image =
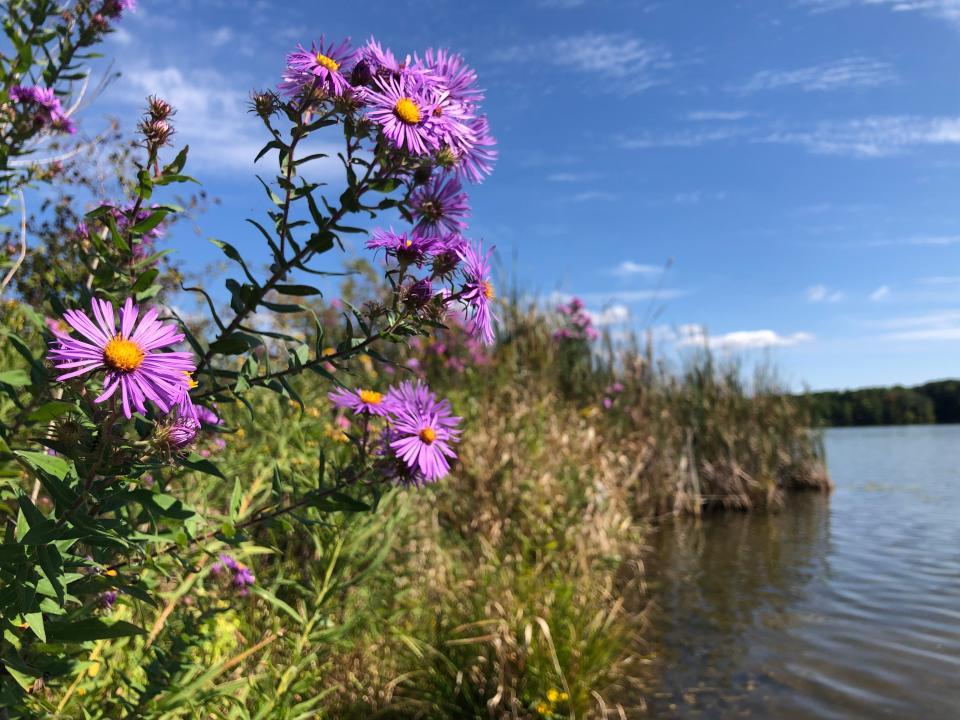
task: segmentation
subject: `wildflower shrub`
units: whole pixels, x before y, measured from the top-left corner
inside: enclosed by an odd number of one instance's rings
[[[258,163],[276,162],[277,175],[263,183],[268,213],[248,222],[260,254],[215,240],[232,270],[223,290],[188,282],[169,264],[163,234],[185,214],[169,194],[194,188],[186,148],[176,148],[176,110],[159,97],[148,97],[133,171],[76,222],[68,211],[56,216],[66,244],[52,244],[45,263],[9,256],[0,350],[0,508],[6,524],[0,555],[0,715],[7,717],[272,718],[399,716],[448,717],[600,717],[643,705],[643,557],[647,518],[660,513],[777,505],[788,487],[819,483],[819,454],[800,411],[771,385],[746,391],[737,372],[701,362],[676,375],[635,350],[607,357],[582,303],[572,301],[554,315],[498,299],[491,278],[491,249],[468,239],[469,186],[490,174],[496,155],[475,74],[459,56],[444,50],[400,57],[373,39],[360,46],[321,39],[290,54],[276,90],[254,92],[250,109],[266,135]],[[5,198],[43,179],[45,139],[67,138],[74,123],[76,68],[54,73],[41,46],[52,27],[64,48],[101,38],[132,2],[74,3],[66,16],[53,2],[15,2],[18,64],[5,65],[0,106],[21,135],[2,158]],[[331,191],[306,180],[315,136],[340,141],[343,183]],[[366,237],[336,299],[324,297],[346,236]],[[10,94],[13,87],[50,88],[67,123]],[[194,294],[208,311],[205,321],[186,320],[174,310],[185,293]]]
[[[279,172],[264,188],[270,205],[265,221],[249,220],[270,259],[264,275],[231,243],[214,241],[239,273],[226,281],[227,308],[204,287],[183,287],[204,299],[210,312],[209,332],[187,325],[168,305],[159,262],[168,251],[157,246],[162,228],[183,210],[161,198],[172,187],[197,182],[186,173],[188,148],[167,150],[175,141],[174,107],[152,96],[139,127],[142,149],[130,196],[99,202],[72,232],[89,257],[81,282],[51,286],[41,310],[12,305],[4,336],[9,369],[0,374],[2,455],[7,526],[0,562],[0,610],[6,630],[2,655],[4,707],[18,708],[32,695],[41,708],[64,681],[72,690],[105,640],[152,644],[157,636],[143,626],[143,614],[177,577],[193,577],[214,556],[206,571],[247,596],[256,576],[238,556],[257,552],[260,529],[294,522],[311,526],[332,513],[370,510],[392,486],[416,487],[445,478],[460,438],[459,417],[423,382],[398,382],[388,391],[342,387],[343,368],[429,333],[458,312],[470,334],[486,344],[494,342],[490,252],[462,235],[470,206],[462,182],[480,182],[491,170],[496,156],[475,74],[457,54],[434,50],[400,60],[374,40],[359,48],[321,40],[291,53],[276,91],[254,92],[251,105],[268,138],[257,159],[275,158]],[[52,133],[75,133],[72,111],[72,49],[94,43],[133,2],[78,3],[70,12],[40,0],[14,4],[11,35],[22,54],[3,66],[4,164],[7,197],[19,193],[31,174],[16,170],[16,156],[28,156]],[[213,434],[221,452],[232,442],[225,421],[236,402],[256,416],[255,397],[267,390],[306,409],[295,378],[306,373],[333,388],[329,401],[352,414],[352,424],[340,426],[345,445],[329,463],[322,448],[309,467],[275,468],[268,493],[252,504],[241,472],[228,479],[205,444]],[[306,280],[335,271],[326,258],[350,234],[366,232],[348,219],[386,214],[409,228],[375,227],[365,246],[384,260],[385,291],[368,302],[343,307],[341,328],[321,321],[310,304],[322,291]],[[344,184],[334,197],[303,177],[306,169],[326,156],[302,153],[316,134],[341,137]],[[160,691],[152,677],[117,703],[134,713]],[[315,321],[305,334],[286,333],[269,315],[312,315]],[[223,486],[233,487],[225,507],[212,509],[208,501],[224,495]],[[52,35],[61,38],[57,49],[43,46]],[[11,263],[6,288],[23,258]],[[276,607],[284,602],[261,590]],[[199,484],[210,496],[193,494]]]

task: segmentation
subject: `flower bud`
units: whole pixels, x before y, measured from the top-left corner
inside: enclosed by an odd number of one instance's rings
[[[274,114],[277,109],[277,98],[275,94],[269,91],[253,92],[251,95],[251,111],[260,117],[265,120]]]
[[[163,99],[154,95],[150,95],[147,99],[148,112],[153,120],[165,120],[176,112],[172,105]]]
[[[169,138],[173,133],[173,129],[167,121],[162,119],[151,119],[143,119],[139,124],[138,128],[143,135],[148,145],[154,148],[158,148],[168,144]]]

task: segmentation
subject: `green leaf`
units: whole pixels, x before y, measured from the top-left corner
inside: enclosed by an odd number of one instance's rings
[[[290,285],[277,285],[275,288],[277,292],[284,295],[299,296],[305,296],[318,295],[322,294],[320,290],[312,286],[297,284]]]
[[[163,168],[162,174],[166,176],[173,175],[179,175],[185,166],[189,149],[188,145],[182,149],[171,163]]]
[[[242,499],[242,488],[240,478],[236,477],[234,486],[230,502],[230,512],[229,516],[232,523],[238,519],[238,515]]]
[[[165,208],[160,208],[155,210],[146,218],[132,227],[130,232],[137,234],[144,234],[156,228],[165,218],[169,211]]]
[[[15,387],[20,387],[27,386],[31,384],[30,376],[26,371],[18,369],[4,372],[0,372],[0,384],[6,384]]]
[[[42,612],[32,612],[30,613],[25,613],[23,617],[33,632],[42,642],[46,642],[47,638],[44,627]]]
[[[180,461],[182,465],[190,469],[203,473],[213,475],[226,481],[225,477],[215,464],[208,460],[203,458],[196,453],[190,453],[192,455]]]
[[[39,407],[28,415],[28,419],[32,421],[44,423],[66,414],[77,409],[75,405],[71,403],[63,401],[51,401]]]
[[[84,620],[52,622],[47,624],[46,631],[48,641],[54,643],[80,643],[95,640],[128,637],[147,633],[141,628],[126,621],[109,621],[98,618],[88,618]]]
[[[41,470],[46,472],[62,481],[70,471],[72,465],[67,461],[60,457],[48,455],[44,453],[28,451],[15,451],[15,455],[20,458],[34,470]]]

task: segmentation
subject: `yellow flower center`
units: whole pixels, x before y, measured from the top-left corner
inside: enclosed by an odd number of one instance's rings
[[[117,335],[106,344],[103,351],[104,361],[112,370],[120,372],[130,372],[137,369],[143,362],[145,354],[135,342]]]
[[[199,383],[192,378],[189,371],[182,371],[187,378],[188,384],[188,388],[191,389],[198,387]]]
[[[485,297],[489,300],[495,299],[495,290],[493,284],[489,281],[483,281],[483,293]]]
[[[333,60],[333,59],[318,52],[315,57],[316,63],[332,72],[335,72],[339,70],[340,64]]]
[[[413,100],[407,97],[401,97],[395,104],[394,112],[400,120],[408,124],[413,125],[419,123],[421,119],[421,114],[419,109]]]
[[[419,431],[419,438],[425,443],[429,445],[433,443],[436,439],[436,434],[435,430],[429,427],[425,427]]]
[[[407,239],[405,242],[405,246],[406,248],[410,248],[411,247],[413,243],[412,239]]]
[[[360,398],[362,402],[372,405],[380,405],[383,399],[383,395],[378,392],[366,390],[360,390]]]

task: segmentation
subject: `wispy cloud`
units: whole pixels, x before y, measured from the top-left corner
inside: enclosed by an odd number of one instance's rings
[[[746,94],[762,91],[792,88],[814,92],[845,90],[857,88],[871,88],[893,83],[898,78],[891,64],[862,56],[856,56],[811,66],[787,70],[765,70],[755,73],[746,83],[729,88],[735,92]]]
[[[629,322],[631,314],[628,306],[623,304],[613,304],[599,311],[587,311],[594,325],[603,327]]]
[[[589,181],[596,178],[596,173],[560,172],[548,174],[546,177],[547,182],[568,183],[579,183]]]
[[[651,275],[658,274],[663,271],[662,267],[654,265],[638,263],[628,260],[622,262],[610,271],[613,275],[621,277],[631,277],[641,275]]]
[[[493,57],[497,61],[515,63],[538,62],[572,70],[587,76],[595,76],[615,82],[600,83],[601,87],[608,88],[624,94],[633,94],[666,82],[665,72],[673,67],[674,63],[670,52],[664,47],[627,34],[607,34],[590,32],[578,35],[557,38],[504,48],[495,53]]]
[[[896,246],[939,247],[945,247],[960,244],[960,235],[935,235],[931,236],[916,236],[907,238],[874,240],[863,243],[867,246],[873,247]]]
[[[933,312],[921,315],[895,318],[883,322],[879,325],[893,331],[881,335],[879,339],[895,341],[931,341],[960,340],[960,310],[946,310]]]
[[[869,158],[889,157],[926,147],[955,145],[960,144],[960,116],[923,117],[919,116],[874,116],[844,121],[825,121],[810,127],[784,128],[750,124],[723,123],[713,127],[698,127],[661,133],[647,132],[631,136],[621,136],[616,140],[621,148],[639,150],[665,148],[696,148],[707,145],[739,142],[761,144],[778,144],[799,146],[811,154]]]
[[[597,201],[615,201],[620,199],[620,195],[613,193],[602,191],[586,191],[575,194],[571,199],[572,201],[579,203]]]
[[[734,351],[775,347],[787,347],[813,341],[815,336],[806,332],[797,332],[787,335],[782,335],[772,330],[767,329],[735,331],[719,335],[709,335],[703,327],[694,325],[685,325],[678,328],[676,344],[680,347],[707,347],[711,349]]]
[[[960,285],[960,276],[931,276],[929,277],[920,278],[919,283],[925,285],[933,285],[937,286],[950,285]]]
[[[688,113],[686,119],[693,122],[733,122],[753,116],[753,113],[742,111],[701,110]]]
[[[840,291],[834,291],[824,285],[820,284],[809,287],[806,291],[806,298],[809,303],[821,303],[825,302],[832,303],[838,302],[844,299],[844,293]]]
[[[842,155],[866,158],[892,156],[917,147],[960,144],[960,117],[879,116],[843,122],[824,122],[811,130],[774,132],[758,140],[763,142],[800,145],[815,154]]]
[[[621,137],[618,142],[620,146],[625,149],[683,148],[693,148],[715,143],[730,141],[734,139],[747,136],[747,131],[736,127],[728,127],[702,131],[700,130],[683,131],[665,134],[646,133],[629,137]]]
[[[885,7],[895,12],[919,12],[932,17],[945,20],[960,25],[960,0],[798,0],[797,5],[808,7],[814,13],[827,12],[857,6]]]
[[[889,296],[891,291],[890,286],[884,285],[879,287],[875,290],[869,295],[870,300],[874,302],[879,302],[883,300]]]

